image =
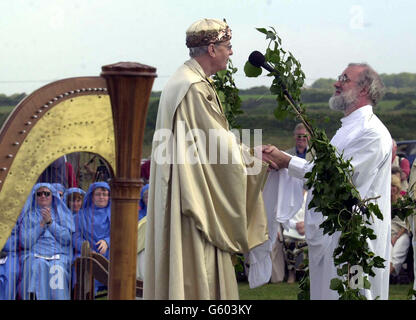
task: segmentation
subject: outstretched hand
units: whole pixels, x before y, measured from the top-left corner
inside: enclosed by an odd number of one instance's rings
[[[276,147],[272,145],[264,145],[262,149],[264,161],[268,162],[270,166],[274,168],[274,169],[287,168],[291,158],[292,157],[287,154],[281,151]]]
[[[255,156],[268,164],[270,169],[279,169],[278,167],[269,154],[264,152],[264,150],[268,150],[271,148],[277,148],[271,145],[261,145],[254,147],[254,150]]]
[[[267,163],[268,163],[270,168],[278,170],[279,168],[279,167],[273,159],[273,158],[271,154],[273,151],[274,150],[278,150],[275,146],[271,145],[263,145],[262,148],[262,160]]]

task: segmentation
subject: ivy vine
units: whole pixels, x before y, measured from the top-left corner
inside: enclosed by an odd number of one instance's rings
[[[352,267],[357,266],[361,267],[364,273],[363,280],[363,288],[369,289],[371,285],[367,277],[375,275],[374,268],[383,268],[385,261],[370,250],[366,239],[376,239],[376,235],[370,227],[375,217],[383,219],[382,213],[373,199],[362,199],[358,191],[352,182],[353,169],[350,160],[343,159],[343,154],[338,154],[323,130],[313,127],[299,96],[304,83],[305,75],[301,69],[301,64],[291,53],[283,50],[281,46],[282,42],[275,29],[271,27],[271,29],[260,28],[256,29],[265,35],[269,43],[264,55],[267,62],[281,75],[277,78],[275,73],[270,73],[266,76],[274,77],[270,89],[271,93],[276,95],[277,107],[274,112],[276,118],[281,119],[288,117],[298,117],[304,124],[311,136],[310,142],[314,155],[314,165],[312,171],[305,175],[307,187],[312,190],[312,199],[307,208],[321,212],[326,219],[320,226],[325,234],[332,235],[338,231],[340,235],[338,246],[334,251],[333,255],[338,277],[331,280],[330,288],[337,291],[340,299],[366,299],[357,286],[352,280],[354,275]],[[308,271],[300,282],[300,288],[299,299],[309,299],[309,276]],[[248,77],[257,77],[262,73],[262,69],[254,66],[248,60],[243,69]],[[288,98],[283,87],[286,87],[293,99]]]
[[[236,120],[238,115],[243,113],[241,106],[242,101],[239,95],[239,89],[237,88],[233,78],[233,75],[239,70],[234,67],[231,59],[230,58],[227,65],[227,69],[218,71],[213,77],[214,85],[218,94],[219,98],[224,109],[224,112],[230,126],[230,129],[240,129],[241,127]]]

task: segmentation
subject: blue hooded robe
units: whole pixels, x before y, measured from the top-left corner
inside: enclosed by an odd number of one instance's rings
[[[17,252],[19,247],[18,240],[18,229],[17,224],[12,230],[11,234],[1,251],[5,256],[0,261],[0,300],[15,300],[18,286],[17,287],[18,276],[20,272],[20,266]]]
[[[97,188],[106,188],[110,193],[110,188],[107,182],[96,182],[91,184],[84,198],[83,205],[79,213],[79,228],[77,228],[74,234],[74,241],[75,249],[77,254],[81,253],[82,242],[86,240],[90,243],[90,248],[98,253],[98,245],[95,244],[100,240],[105,240],[108,245],[108,249],[104,255],[109,260],[110,238],[111,205],[111,200],[109,199],[107,206],[104,208],[100,208],[94,205],[92,198],[94,190]]]
[[[110,234],[111,212],[111,198],[109,198],[107,206],[103,208],[100,208],[94,205],[92,197],[93,193],[96,188],[102,188],[107,189],[110,193],[110,186],[105,182],[102,181],[91,184],[84,198],[83,205],[79,213],[79,226],[74,233],[73,238],[74,247],[76,256],[80,255],[83,241],[88,241],[92,250],[99,252],[97,242],[104,239],[109,247],[104,255],[109,260],[110,252]],[[96,280],[95,292],[105,287]]]
[[[21,282],[20,283],[22,299],[29,299],[30,293],[35,293],[38,300],[61,300],[70,299],[70,270],[72,258],[72,234],[75,230],[72,214],[61,199],[56,189],[50,183],[38,183],[34,187],[22,211],[19,223],[19,241],[22,248],[23,252],[20,258],[20,262],[23,269]],[[51,191],[52,197],[52,206],[51,210],[52,222],[49,226],[42,227],[40,224],[42,220],[41,209],[36,202],[36,191],[42,187],[46,187]]]
[[[149,184],[147,184],[142,188],[141,192],[140,199],[139,203],[140,207],[139,213],[138,220],[140,220],[147,215],[147,206],[143,200],[144,194],[145,191],[149,189]]]
[[[74,187],[65,190],[63,198],[63,202],[67,205],[67,201],[69,196],[74,193],[78,193],[85,197],[86,192],[80,188]],[[79,230],[80,222],[80,217],[79,213],[81,212],[81,209],[77,212],[72,211],[74,221],[75,229],[75,230]],[[75,268],[72,268],[72,286],[73,288],[76,282],[76,275]],[[75,260],[80,254],[81,253],[77,253],[75,249],[75,245],[73,245],[73,253],[72,264],[73,264]]]

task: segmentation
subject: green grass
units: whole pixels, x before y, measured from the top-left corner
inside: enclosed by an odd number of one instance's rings
[[[297,300],[297,294],[299,290],[298,283],[290,284],[285,282],[274,284],[270,283],[254,289],[250,289],[247,282],[239,282],[238,285],[239,290],[240,300]],[[390,285],[389,292],[389,300],[407,300],[408,292],[412,286],[412,284],[403,284],[399,285],[398,284],[394,285]],[[100,296],[97,300],[107,300],[106,290],[101,292],[99,292]]]
[[[299,292],[298,283],[290,284],[284,282],[276,284],[267,284],[257,288],[251,289],[246,281],[238,283],[240,298],[240,300],[297,300],[297,293]],[[412,284],[404,284],[400,285],[390,285],[389,292],[389,300],[407,300],[408,292],[412,286]]]
[[[299,290],[298,283],[290,284],[284,282],[275,284],[270,283],[254,289],[250,289],[247,281],[238,283],[240,298],[242,300],[297,300],[297,294]]]

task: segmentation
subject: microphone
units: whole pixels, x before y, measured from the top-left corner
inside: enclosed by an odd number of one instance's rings
[[[254,66],[259,68],[262,67],[268,71],[272,73],[274,72],[278,73],[278,71],[276,70],[268,64],[266,63],[265,58],[265,57],[261,52],[257,51],[253,51],[250,55],[248,59],[250,63]]]
[[[258,51],[253,51],[250,55],[248,59],[249,62],[254,66],[259,68],[261,67],[265,69],[271,73],[274,73],[274,75],[278,83],[281,87],[283,89],[283,93],[290,102],[298,111],[299,113],[299,108],[294,100],[288,91],[288,90],[285,84],[282,80],[280,76],[279,72],[266,62],[265,56],[260,52]]]

